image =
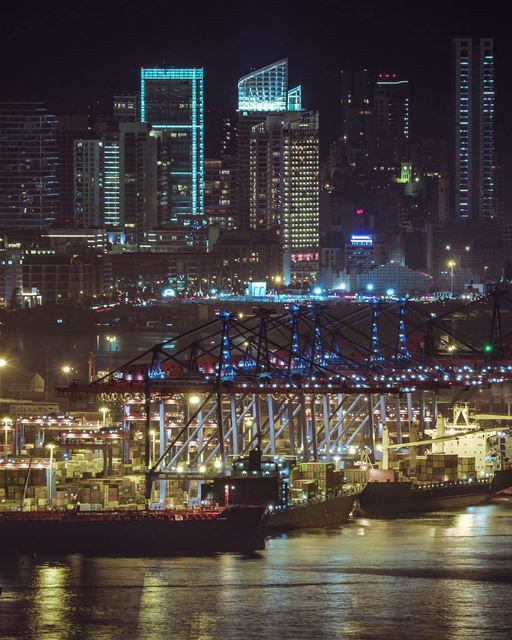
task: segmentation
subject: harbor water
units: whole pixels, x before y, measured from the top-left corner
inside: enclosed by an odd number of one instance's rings
[[[22,556],[0,559],[0,638],[40,640],[124,640],[132,638],[147,640],[175,640],[344,639],[492,640],[509,638],[512,627],[512,507],[508,505],[487,505],[454,512],[436,513],[416,518],[384,520],[357,519],[342,527],[290,534],[271,539],[266,550],[249,557],[230,554],[196,558],[101,558],[80,556],[44,557]]]

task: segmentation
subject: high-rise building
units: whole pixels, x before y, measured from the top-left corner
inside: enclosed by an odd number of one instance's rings
[[[221,157],[228,156],[236,156],[236,143],[237,127],[236,123],[232,117],[224,117],[222,121],[222,128],[221,151]]]
[[[288,62],[286,58],[243,76],[238,83],[238,116],[237,139],[237,213],[238,217],[237,226],[242,229],[249,229],[250,222],[250,144],[253,127],[264,121],[267,114],[291,111],[295,112],[302,110],[301,97],[301,86],[288,90]]]
[[[288,59],[284,59],[254,71],[242,77],[238,83],[238,110],[252,112],[256,111],[269,112],[286,111],[288,107]]]
[[[510,225],[512,222],[512,154],[500,152],[495,154],[495,210],[496,218],[501,222]]]
[[[178,69],[174,68],[142,68],[140,97],[141,105],[141,122],[149,124],[154,130],[161,132],[161,143],[165,148],[166,163],[168,170],[168,209],[162,223],[174,223],[180,221],[193,227],[198,221],[193,219],[204,214],[204,107],[203,68]]]
[[[57,178],[58,159],[56,139],[57,118],[48,112],[43,103],[2,103],[0,107],[0,229],[39,229],[49,226],[56,219],[58,191]]]
[[[104,224],[103,207],[103,141],[99,139],[80,139],[74,141],[74,191],[75,195],[74,214],[76,226],[98,228]]]
[[[475,39],[471,37],[454,39],[454,159],[453,163],[454,179],[454,217],[480,219],[489,219],[494,217],[494,117],[495,97],[493,40],[489,38]]]
[[[408,159],[409,123],[409,81],[399,78],[395,73],[382,73],[377,76],[374,90],[373,101],[373,114],[375,134],[375,151],[377,164],[395,170],[399,167],[401,162]]]
[[[234,226],[234,221],[232,215],[232,198],[230,172],[230,167],[225,164],[224,160],[207,159],[205,162],[205,214],[209,223],[215,225],[220,229],[232,229]]]
[[[318,272],[319,248],[319,142],[318,113],[303,111],[301,85],[288,89],[288,61],[284,59],[245,75],[238,83],[237,179],[239,228],[273,231],[281,238],[283,257],[283,277],[285,283],[314,281]]]
[[[58,115],[57,120],[56,139],[58,156],[57,179],[59,194],[57,205],[56,225],[61,228],[71,227],[75,224],[74,207],[74,170],[75,140],[83,140],[94,136],[90,130],[87,115]]]
[[[372,94],[373,80],[370,72],[366,69],[358,71],[341,70],[341,105],[342,133],[341,137],[344,142],[359,148],[367,148],[372,124]]]
[[[369,271],[375,264],[375,251],[374,240],[371,234],[364,233],[350,234],[350,240],[345,243],[345,271],[347,274],[362,273]]]
[[[103,156],[103,211],[104,223],[106,227],[120,227],[123,222],[123,218],[121,210],[120,193],[120,149],[119,138],[117,134],[114,135],[107,135],[104,137]]]
[[[288,111],[280,114],[267,115],[265,121],[253,127],[250,148],[250,224],[253,229],[274,231],[282,238],[284,283],[314,281],[318,270],[319,232],[319,125],[317,112]]]
[[[133,229],[136,240],[139,244],[144,240],[144,233],[158,226],[157,207],[157,136],[153,135],[148,125],[141,123],[120,123],[119,132],[120,219],[125,228]]]

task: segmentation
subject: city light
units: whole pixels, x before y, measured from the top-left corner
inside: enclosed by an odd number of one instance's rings
[[[99,408],[99,411],[102,415],[102,425],[105,429],[106,425],[106,416],[109,411],[109,408],[103,406]]]
[[[373,291],[374,289],[374,285],[372,283],[368,283],[366,286],[366,289],[369,291]]]

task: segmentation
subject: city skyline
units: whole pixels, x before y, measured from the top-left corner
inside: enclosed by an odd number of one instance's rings
[[[287,57],[291,68],[290,87],[302,82],[304,108],[319,110],[322,116],[321,155],[325,156],[330,140],[339,133],[339,71],[343,68],[367,68],[376,72],[395,72],[411,81],[411,137],[448,135],[450,114],[447,102],[451,78],[450,60],[452,38],[459,36],[494,36],[498,63],[496,71],[500,91],[497,113],[497,128],[505,134],[498,137],[498,146],[506,143],[505,121],[512,95],[505,80],[509,57],[505,27],[483,3],[474,3],[462,13],[456,5],[443,8],[439,2],[422,8],[414,7],[406,14],[397,6],[385,9],[374,5],[353,8],[346,4],[327,2],[304,23],[298,17],[289,16],[283,3],[273,5],[271,22],[263,26],[265,11],[254,15],[237,3],[228,3],[220,16],[211,8],[203,7],[189,32],[186,28],[169,39],[161,36],[170,10],[161,2],[153,2],[154,13],[160,20],[149,21],[142,33],[130,4],[115,2],[102,9],[102,20],[94,22],[94,14],[75,7],[31,14],[22,21],[23,29],[13,28],[1,45],[4,60],[8,61],[14,45],[18,53],[15,67],[4,63],[4,84],[0,89],[0,101],[23,100],[44,100],[51,110],[61,113],[82,111],[89,105],[103,113],[110,111],[112,94],[137,89],[138,68],[145,66],[205,67],[205,131],[207,156],[216,155],[218,135],[215,112],[235,110],[237,97],[236,81],[250,71]],[[59,47],[51,43],[51,37],[41,41],[43,31],[48,36],[67,23],[71,29],[63,29]],[[19,17],[19,9],[10,7],[5,19],[14,23]],[[177,16],[188,25],[192,10],[180,8]],[[94,47],[84,48],[84,36],[95,33]],[[75,35],[72,43],[68,41],[70,31]],[[120,4],[126,11],[119,13]]]
[[[25,1],[4,7],[0,29],[0,540],[0,639],[76,638],[210,640],[504,639],[510,636],[512,616],[506,594],[512,545],[512,129],[508,14],[492,0],[405,2],[325,0],[306,6],[290,0],[171,3],[167,0],[85,0],[79,2]]]
[[[72,64],[81,69],[83,84],[76,88],[76,74],[68,74],[64,92],[55,88],[44,104],[51,117],[59,162],[51,166],[52,142],[44,138],[39,159],[47,177],[33,185],[33,152],[30,137],[3,126],[2,142],[12,146],[11,160],[4,156],[0,174],[4,184],[19,183],[18,217],[28,215],[28,199],[42,222],[26,224],[26,229],[44,231],[39,239],[15,236],[24,226],[10,221],[10,209],[0,211],[5,252],[25,252],[52,248],[56,259],[47,257],[48,277],[34,289],[46,289],[44,300],[70,296],[72,285],[85,296],[133,285],[153,291],[153,281],[170,285],[170,289],[195,295],[213,276],[228,289],[240,291],[259,279],[271,284],[353,291],[415,290],[460,291],[476,282],[483,292],[487,282],[512,274],[512,195],[509,187],[512,156],[495,149],[495,140],[507,141],[495,118],[506,106],[507,84],[498,73],[508,59],[499,45],[499,29],[469,31],[468,27],[481,13],[478,5],[465,17],[463,31],[451,8],[432,28],[432,9],[415,9],[407,15],[366,5],[345,21],[338,42],[331,31],[342,6],[326,1],[311,18],[309,47],[300,48],[305,28],[296,17],[281,23],[283,6],[278,2],[263,30],[260,17],[246,24],[242,8],[226,6],[221,20],[212,10],[198,11],[195,22],[188,22],[189,9],[181,9],[174,17],[183,27],[170,42],[154,37],[159,28],[151,23],[132,47],[123,46],[131,36],[132,14],[120,12],[108,44],[100,36],[114,17],[109,7],[94,24],[77,9],[64,11],[59,19],[62,26],[79,19],[80,30],[68,60],[49,65],[53,81]],[[1,108],[22,132],[32,126],[19,102],[4,100]],[[99,277],[93,276],[89,241],[79,230],[94,229],[101,235],[91,241],[103,254]],[[7,76],[12,95],[38,91],[38,80],[29,75],[23,84]],[[68,290],[61,294],[50,285],[54,265],[70,276]],[[364,263],[352,259],[352,237],[369,237]],[[406,51],[414,33],[429,42],[397,57],[396,32],[404,31],[397,43]],[[79,43],[90,24],[95,41],[84,61]],[[65,229],[68,243],[59,248],[44,229]],[[71,279],[75,257],[89,283],[84,287]],[[55,205],[46,215],[35,198],[36,188]],[[18,70],[22,72],[26,53],[39,42],[39,30],[26,44]],[[244,36],[251,45],[226,62],[226,52],[238,49]],[[29,292],[36,282],[27,266],[22,286]],[[230,28],[232,37],[221,46],[207,47]],[[121,254],[139,254],[136,274]],[[354,34],[363,28],[365,47],[353,47]],[[318,30],[323,8],[334,19]],[[71,103],[82,104],[76,116],[63,109]],[[124,54],[112,57],[108,50],[114,42]],[[41,57],[48,61],[54,54],[51,42]],[[155,0],[161,21],[165,22],[166,10]],[[100,52],[108,64],[96,69]],[[73,257],[72,242],[84,249]],[[467,35],[444,40],[454,31]],[[434,70],[437,83],[434,91],[430,71]],[[40,62],[32,57],[31,74]],[[38,27],[52,21],[48,13]],[[67,26],[60,45],[66,47]],[[271,36],[281,26],[280,39]],[[13,300],[9,289],[2,299]],[[71,242],[70,229],[78,231]]]

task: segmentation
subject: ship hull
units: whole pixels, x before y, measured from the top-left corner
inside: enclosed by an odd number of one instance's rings
[[[264,509],[254,509],[247,514],[239,512],[236,517],[219,517],[201,520],[177,520],[149,518],[118,520],[110,518],[76,516],[71,517],[40,519],[18,518],[0,518],[0,538],[2,542],[0,554],[25,553],[57,553],[156,554],[176,555],[183,554],[203,554],[227,551],[250,552],[266,548],[260,524]]]
[[[368,483],[359,496],[356,514],[371,517],[382,517],[408,515],[425,513],[433,511],[454,509],[481,504],[488,501],[491,495],[489,483],[480,483],[461,485],[446,485],[418,488],[414,487],[409,483],[394,482],[390,483]]]
[[[265,531],[270,532],[286,531],[304,528],[316,528],[329,525],[341,524],[347,522],[357,496],[351,495],[349,496],[338,496],[325,501],[294,506],[268,514],[264,519],[263,524]]]

